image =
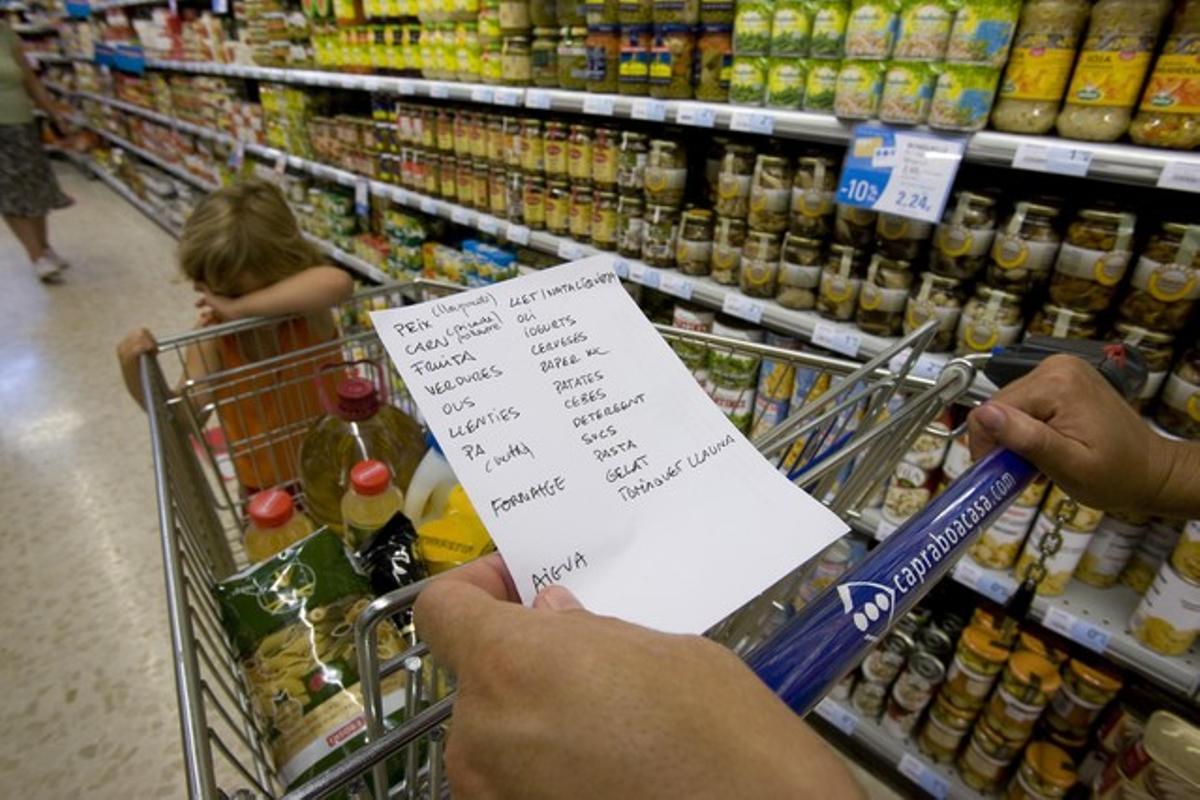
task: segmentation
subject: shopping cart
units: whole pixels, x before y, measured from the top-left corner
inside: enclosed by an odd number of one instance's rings
[[[239,537],[244,526],[243,495],[229,480],[232,462],[242,485],[268,486],[297,474],[290,446],[322,412],[298,390],[326,362],[369,358],[386,367],[391,402],[414,411],[364,312],[440,296],[456,287],[422,281],[361,292],[340,309],[335,339],[279,355],[293,320],[245,320],[162,340],[157,356],[143,358],[142,378],[150,420],[167,592],[188,787],[191,797],[277,797],[284,794],[231,642],[223,633],[213,589],[217,582],[247,564]],[[978,464],[845,576],[798,613],[800,594],[818,558],[802,566],[708,633],[744,656],[769,685],[801,713],[806,712],[951,565],[973,532],[987,525],[1033,476],[1032,468],[1011,454],[1000,454]],[[952,359],[935,380],[916,376],[913,370],[936,330],[932,321],[864,363],[662,326],[658,330],[677,350],[750,360],[769,359],[784,369],[803,370],[815,386],[800,407],[753,443],[796,482],[846,519],[854,519],[919,435],[950,437],[955,432],[929,424],[953,404],[968,401],[977,370],[968,360]],[[285,796],[292,799],[325,797],[340,791],[351,797],[440,797],[447,793],[441,766],[442,743],[451,718],[453,695],[431,689],[449,685],[421,643],[382,664],[375,635],[379,623],[411,607],[422,587],[418,584],[374,600],[358,618],[355,630],[368,744]],[[929,537],[953,536],[948,551],[925,569],[919,584],[902,588],[889,582]],[[403,671],[407,676],[403,720],[384,719],[381,681]],[[270,409],[289,404],[286,424],[267,430],[241,418],[250,403],[267,419]],[[184,379],[177,393],[168,389],[168,375],[185,371],[188,363],[204,366],[204,377]],[[385,761],[405,763],[403,783],[390,786]],[[265,472],[259,480],[247,479],[246,470]],[[821,647],[809,647],[813,634],[821,638]]]

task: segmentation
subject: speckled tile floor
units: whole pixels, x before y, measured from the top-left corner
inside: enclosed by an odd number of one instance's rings
[[[45,287],[35,279],[21,248],[5,228],[0,235],[0,449],[0,711],[0,798],[53,799],[80,797],[118,800],[181,797],[185,794],[146,419],[124,392],[114,354],[115,344],[128,328],[141,324],[165,335],[191,326],[193,293],[173,267],[174,240],[99,182],[86,179],[73,167],[57,164],[58,177],[77,205],[51,217],[51,238],[57,250],[74,263],[62,285]],[[862,769],[855,768],[872,800],[888,800],[897,796]]]

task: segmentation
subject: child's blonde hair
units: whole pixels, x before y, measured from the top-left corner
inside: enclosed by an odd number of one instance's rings
[[[236,295],[244,292],[244,275],[251,275],[262,285],[269,285],[322,262],[319,250],[305,239],[281,191],[273,184],[259,180],[248,180],[233,186],[214,191],[198,204],[184,226],[180,241],[179,257],[182,270],[191,280],[203,282],[213,293],[225,295]]]

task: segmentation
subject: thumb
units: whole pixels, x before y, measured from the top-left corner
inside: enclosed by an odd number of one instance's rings
[[[1069,472],[1078,443],[1054,430],[1051,426],[1014,407],[995,401],[989,401],[975,410],[972,416],[975,422],[997,445],[1012,450],[1032,462],[1042,471],[1051,477]]]
[[[581,602],[566,587],[555,585],[545,589],[536,596],[533,603],[533,608],[538,610],[561,611],[586,610]]]
[[[414,608],[416,629],[441,664],[458,673],[461,667],[470,663],[473,651],[483,638],[510,628],[505,615],[523,611],[518,605],[497,599],[483,589],[468,582],[456,580],[434,580],[420,594]]]

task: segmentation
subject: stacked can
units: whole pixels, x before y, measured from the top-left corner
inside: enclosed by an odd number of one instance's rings
[[[927,427],[937,430],[937,434],[924,431],[918,436],[894,469],[885,492],[882,514],[885,521],[895,526],[901,525],[927,505],[937,489],[941,475],[941,466],[947,452],[952,421],[948,409]]]
[[[1150,525],[1120,576],[1120,582],[1143,595],[1148,590],[1160,568],[1174,548],[1181,535],[1179,523],[1171,520],[1156,519],[1151,521]]]
[[[1192,520],[1182,531],[1169,559],[1163,562],[1154,580],[1130,618],[1129,627],[1134,636],[1147,647],[1161,654],[1169,656],[1183,655],[1190,649],[1200,635],[1200,574],[1197,554],[1200,550],[1200,524]]]
[[[1044,731],[1051,742],[1069,752],[1079,753],[1086,744],[1093,725],[1103,710],[1116,696],[1123,684],[1117,672],[1106,665],[1093,665],[1077,658],[1071,658],[1062,672],[1062,684],[1052,699],[1043,718]]]
[[[773,358],[765,357],[761,363],[755,400],[750,435],[752,439],[764,434],[784,420],[788,415],[795,382],[795,368],[792,363]],[[769,332],[766,336],[766,345],[789,349],[796,349],[799,343],[794,338]]]
[[[937,688],[945,678],[945,668],[937,656],[924,650],[915,650],[897,679],[888,699],[885,713],[881,721],[881,727],[890,734],[900,739],[908,738],[912,733],[921,715],[932,699]]]
[[[1193,724],[1167,711],[1159,710],[1150,716],[1142,733],[1110,760],[1104,771],[1093,784],[1093,797],[1097,800],[1115,800],[1127,798],[1162,797],[1179,798],[1200,796],[1200,783],[1195,766],[1196,752],[1200,747],[1200,728]]]
[[[1107,588],[1116,584],[1149,527],[1149,518],[1132,514],[1114,514],[1110,512],[1104,517],[1089,543],[1075,571],[1074,577],[1084,583],[1100,588]]]
[[[1009,657],[1009,650],[995,629],[982,624],[972,624],[963,630],[945,679],[918,739],[922,751],[936,762],[943,763],[951,761],[983,706],[985,700]]]
[[[1061,537],[1058,547],[1044,562],[1045,573],[1037,587],[1037,593],[1046,596],[1057,596],[1063,593],[1103,516],[1103,512],[1079,504],[1069,498],[1059,487],[1054,486],[1049,493],[1046,503],[1037,518],[1014,570],[1018,580],[1024,580],[1033,566],[1040,563],[1043,541],[1047,541],[1052,551],[1055,534]]]
[[[708,377],[708,348],[703,344],[687,341],[677,341],[672,343],[672,347],[683,363],[702,386],[706,384]],[[679,329],[711,334],[715,320],[715,312],[688,305],[676,304],[673,310],[672,325]]]
[[[864,658],[859,670],[860,676],[851,694],[851,703],[856,710],[865,717],[878,718],[886,707],[889,690],[900,674],[914,646],[913,638],[907,634],[894,629]]]
[[[707,357],[708,375],[706,389],[713,400],[739,431],[747,434],[752,420],[756,387],[760,361],[760,357],[718,348],[709,348]],[[765,337],[762,329],[743,326],[731,322],[718,320],[713,323],[712,334],[754,343],[761,343]]]

